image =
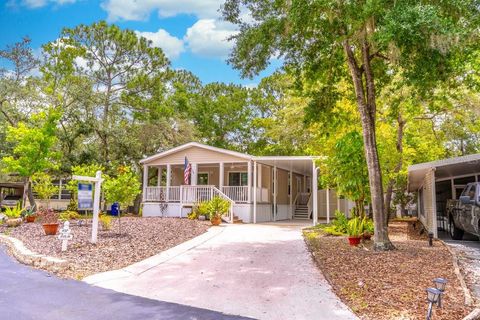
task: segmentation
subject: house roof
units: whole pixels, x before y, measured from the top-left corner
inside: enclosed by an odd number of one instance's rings
[[[175,153],[181,151],[194,147],[196,147],[232,156],[249,161],[256,161],[265,165],[276,166],[285,170],[291,170],[300,173],[306,173],[310,174],[312,171],[312,161],[320,158],[315,156],[254,156],[247,154],[207,145],[196,142],[190,142],[157,154],[146,158],[140,161],[140,164],[147,164],[159,159]]]
[[[430,170],[434,169],[436,179],[441,179],[465,175],[480,173],[480,154],[473,154],[470,155],[445,159],[429,162],[412,165],[408,167],[408,188],[410,191],[417,190],[422,184],[426,173]]]

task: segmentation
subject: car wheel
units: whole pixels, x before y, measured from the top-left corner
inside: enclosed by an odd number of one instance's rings
[[[450,223],[450,235],[453,240],[461,240],[463,239],[464,231],[456,227],[452,217],[449,219]]]

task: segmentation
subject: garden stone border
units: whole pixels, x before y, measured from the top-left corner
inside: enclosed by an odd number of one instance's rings
[[[22,241],[18,239],[8,236],[0,234],[0,242],[6,245],[8,250],[11,255],[21,263],[27,265],[47,270],[53,272],[57,272],[65,270],[69,267],[67,260],[57,258],[36,253],[26,248]]]

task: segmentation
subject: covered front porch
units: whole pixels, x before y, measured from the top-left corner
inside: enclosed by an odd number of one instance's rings
[[[294,218],[308,220],[317,217],[317,202],[316,170],[313,157],[257,157],[194,143],[175,152],[170,151],[145,159],[142,163],[144,167],[143,196],[143,216],[168,216],[185,217],[195,203],[206,201],[218,196],[231,201],[231,214],[228,220],[233,222],[233,216],[237,216],[245,222],[254,223],[290,219]],[[187,158],[191,166],[190,184],[185,184],[184,174],[185,158]]]

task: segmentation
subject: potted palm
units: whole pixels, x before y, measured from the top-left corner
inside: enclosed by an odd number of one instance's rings
[[[15,227],[19,226],[22,222],[21,213],[22,215],[23,209],[22,210],[21,207],[20,203],[18,203],[17,206],[13,207],[6,207],[4,213],[7,218],[6,222],[7,226],[11,227]]]
[[[29,208],[27,209],[23,212],[23,216],[26,222],[29,223],[33,223],[35,220],[37,216],[35,210],[34,206],[33,208]]]
[[[42,226],[46,235],[56,235],[59,225],[59,214],[53,210],[51,209],[45,209],[41,208],[41,209],[37,211],[38,218],[39,218],[42,223]]]
[[[219,225],[221,222],[221,217],[227,213],[229,213],[228,212],[230,208],[230,203],[228,200],[218,197],[214,197],[213,199],[208,202],[208,212],[210,220],[213,226],[214,225]]]
[[[349,244],[352,246],[356,246],[360,243],[362,234],[363,232],[363,222],[359,217],[355,217],[351,219],[350,219],[347,226],[347,231]]]

